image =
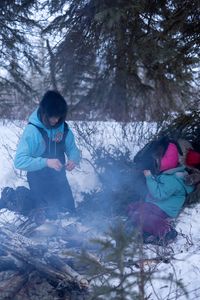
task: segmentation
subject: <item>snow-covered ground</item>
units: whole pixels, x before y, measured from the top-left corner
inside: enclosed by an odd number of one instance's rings
[[[185,288],[188,295],[187,297],[182,290],[175,285],[170,286],[170,281],[154,280],[153,283],[154,288],[159,299],[191,299],[200,299],[200,238],[199,234],[200,230],[199,214],[200,210],[200,205],[197,205],[193,208],[185,208],[181,215],[179,217],[176,229],[179,233],[178,237],[175,243],[172,244],[164,249],[160,249],[158,250],[160,254],[169,255],[170,259],[170,263],[167,264],[161,263],[156,266],[156,271],[158,271],[160,277],[168,277],[172,276],[174,280],[180,280],[182,284]],[[155,294],[149,299],[157,299]],[[152,292],[152,288],[149,286],[149,293]],[[159,276],[155,272],[155,277]],[[153,251],[153,248],[150,249]]]
[[[188,293],[188,297],[185,295],[181,295],[181,290],[168,281],[153,279],[153,284],[154,290],[150,285],[146,287],[147,294],[151,295],[148,299],[182,299],[200,299],[200,224],[199,220],[200,204],[192,208],[186,208],[180,216],[178,220],[177,227],[179,234],[176,243],[171,244],[170,247],[161,250],[153,246],[149,248],[149,255],[168,255],[171,257],[170,264],[160,263],[155,266],[155,270],[159,272],[159,277],[173,276],[174,279],[180,280]],[[83,123],[70,124],[74,131],[78,144],[82,151],[83,160],[79,167],[67,175],[77,202],[82,201],[81,192],[89,191],[95,189],[98,185],[98,179],[91,163],[91,154],[88,149],[91,141],[97,148],[101,145],[106,145],[109,149],[114,145],[122,149],[125,145],[130,149],[133,154],[145,143],[145,138],[153,129],[148,128],[147,124],[142,124],[136,128],[134,124],[128,124],[125,129],[124,124],[118,124],[110,122],[100,122],[96,123],[92,122],[87,124]],[[2,190],[5,186],[16,187],[20,185],[27,185],[24,174],[16,171],[13,165],[13,159],[15,152],[18,139],[24,126],[23,122],[10,123],[9,121],[0,121],[0,189]],[[15,217],[12,212],[0,213],[0,222],[10,220]],[[90,139],[85,141],[79,132],[81,127]],[[155,272],[155,278],[158,273]],[[141,131],[137,131],[139,127]]]

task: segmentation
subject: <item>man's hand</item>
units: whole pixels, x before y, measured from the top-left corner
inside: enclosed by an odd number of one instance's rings
[[[57,171],[60,171],[61,170],[63,166],[59,160],[57,159],[47,159],[47,165],[48,167],[53,169]]]
[[[74,161],[70,160],[66,163],[65,168],[66,166],[66,170],[71,171],[75,168],[75,164]]]

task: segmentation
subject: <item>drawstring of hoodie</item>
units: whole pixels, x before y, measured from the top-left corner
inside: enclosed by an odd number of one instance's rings
[[[52,128],[50,131],[50,137],[48,143],[48,151],[50,155],[51,152],[51,147],[52,133]]]
[[[54,147],[54,158],[55,156],[56,158],[57,150],[56,140],[53,140],[53,131],[51,128],[50,133],[50,135],[48,149],[49,153],[51,153],[51,144],[52,142],[52,146]],[[54,146],[53,145],[54,143]]]
[[[54,154],[56,158],[56,141],[54,141]]]
[[[56,151],[57,153],[56,148],[56,139],[53,140],[53,132],[51,128],[51,133],[52,137],[51,135],[52,147],[53,145],[54,144],[54,157],[56,157]],[[53,149],[52,148],[52,150],[53,150]],[[54,142],[54,143],[53,143],[53,142]]]

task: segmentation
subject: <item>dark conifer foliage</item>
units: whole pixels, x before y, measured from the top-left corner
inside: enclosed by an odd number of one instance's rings
[[[199,0],[165,0],[159,1],[153,0],[12,0],[3,0],[0,4],[0,85],[6,96],[0,99],[8,99],[13,96],[13,89],[27,97],[27,91],[31,91],[31,96],[40,95],[39,90],[49,88],[59,89],[67,97],[72,109],[72,118],[91,119],[114,119],[118,121],[143,120],[160,120],[166,113],[181,112],[193,102],[197,103],[199,94],[199,54],[200,28],[199,24],[200,6]],[[34,39],[35,33],[39,34],[43,28],[43,34],[41,39],[42,47],[38,49]],[[43,78],[38,77],[41,65],[43,69]],[[37,72],[37,83],[33,80]],[[46,49],[40,50],[46,44]],[[33,94],[31,88],[35,90]]]
[[[34,29],[37,23],[34,19],[34,11],[37,7],[37,0],[4,0],[0,2],[0,58],[1,78],[0,83],[5,89],[5,86],[17,89],[19,91],[25,94],[25,90],[30,90],[30,87],[27,81],[26,74],[28,69],[33,66],[37,68],[38,64],[34,54],[34,44],[31,40],[33,36]]]
[[[199,23],[200,4],[198,0],[185,1],[175,0],[154,1],[144,0],[140,1],[122,0],[94,0],[52,1],[46,1],[52,13],[58,13],[51,24],[46,28],[45,32],[63,32],[64,36],[55,49],[55,64],[58,77],[64,92],[69,95],[73,103],[78,102],[76,109],[88,112],[95,109],[99,113],[93,117],[106,119],[108,116],[117,120],[159,119],[164,112],[183,110],[193,97],[194,68],[199,64],[199,42],[200,38]]]
[[[33,103],[33,97],[36,93],[36,84],[33,83],[33,72],[40,74],[40,63],[38,59],[38,50],[36,47],[36,36],[40,29],[36,19],[36,11],[39,9],[38,0],[2,0],[0,3],[0,85],[1,89],[0,100],[0,115],[5,118],[21,118],[25,116],[29,110],[32,110]]]

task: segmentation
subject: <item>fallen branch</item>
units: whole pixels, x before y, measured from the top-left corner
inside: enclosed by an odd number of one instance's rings
[[[13,272],[13,274],[8,278],[0,283],[0,300],[4,300],[15,299],[16,294],[17,294],[26,283],[28,280],[28,274],[27,272],[22,274],[19,272]]]
[[[29,239],[17,233],[13,233],[9,230],[4,228],[0,228],[0,237],[1,243],[0,248],[9,253],[20,261],[32,267],[30,269],[35,269],[41,274],[50,282],[55,286],[62,286],[62,289],[67,290],[77,289],[80,290],[87,290],[88,286],[88,282],[87,279],[74,270],[60,259],[53,254],[52,255],[44,245],[36,243]]]

